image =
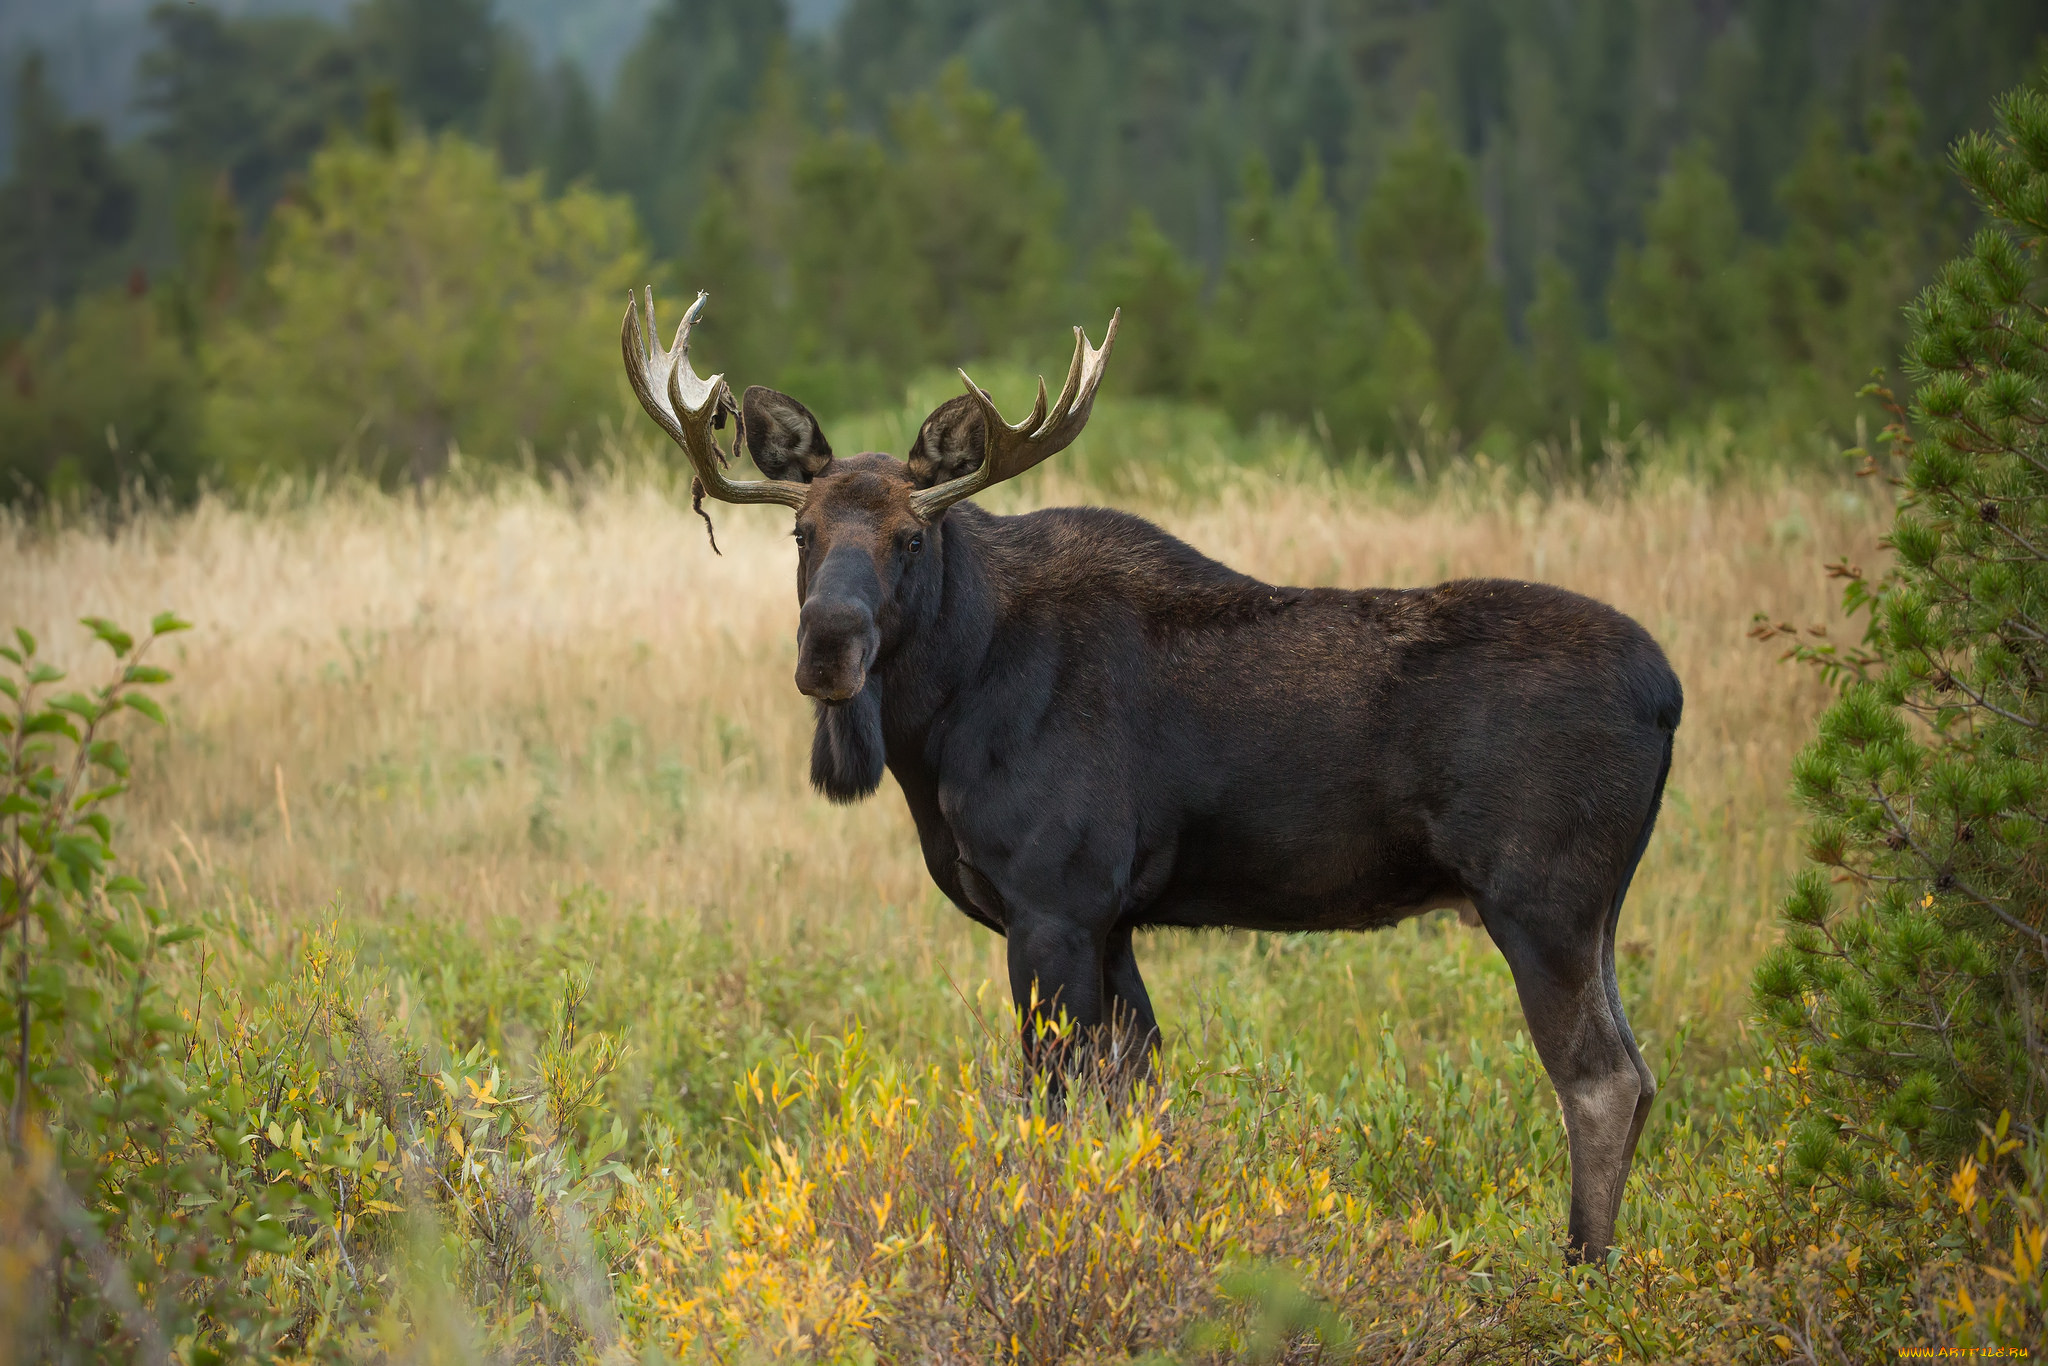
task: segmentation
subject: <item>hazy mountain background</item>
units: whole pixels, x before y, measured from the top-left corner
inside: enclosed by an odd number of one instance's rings
[[[151,42],[147,13],[163,0],[0,0],[0,172],[12,167],[12,125],[20,60],[30,50],[41,50],[48,62],[53,85],[70,110],[103,123],[118,140],[134,135],[148,120],[136,103],[138,60]],[[575,62],[599,91],[608,90],[622,60],[662,0],[501,0],[497,12],[520,32],[542,60],[566,57]],[[219,0],[210,7],[228,16],[297,13],[339,22],[354,0]],[[790,0],[791,28],[802,34],[828,31],[848,0]]]

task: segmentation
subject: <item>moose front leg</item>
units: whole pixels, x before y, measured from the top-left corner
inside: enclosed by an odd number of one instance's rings
[[[1105,985],[1112,1057],[1134,1077],[1142,1077],[1148,1072],[1154,1052],[1160,1047],[1161,1037],[1154,1012],[1134,956],[1133,929],[1125,925],[1112,932],[1105,956]]]
[[[1048,1095],[1057,1101],[1078,1049],[1093,1040],[1105,1017],[1103,945],[1089,928],[1059,916],[1014,915],[1006,928],[1012,994],[1020,1017],[1023,1050],[1027,1068],[1047,1075]]]

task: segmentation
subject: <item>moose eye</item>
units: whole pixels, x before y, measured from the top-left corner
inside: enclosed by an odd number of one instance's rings
[[[907,549],[912,555],[921,551],[923,543],[922,534],[918,533],[911,536],[907,543]]]

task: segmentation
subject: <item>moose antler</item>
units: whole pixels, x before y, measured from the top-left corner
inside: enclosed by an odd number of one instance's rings
[[[631,294],[622,325],[622,348],[628,377],[644,409],[685,452],[705,493],[733,504],[776,504],[799,509],[809,496],[806,484],[783,480],[732,480],[723,473],[729,457],[718,445],[711,429],[739,410],[721,374],[701,379],[688,364],[689,336],[709,297],[702,291],[686,312],[668,351],[658,349],[652,288],[646,288],[646,327],[643,333],[638,306]]]
[[[962,370],[958,371],[986,423],[985,454],[981,466],[972,473],[912,494],[912,509],[928,524],[954,504],[1021,473],[1068,446],[1086,424],[1117,333],[1121,312],[1114,311],[1100,348],[1090,347],[1082,327],[1074,327],[1075,349],[1068,374],[1058,399],[1048,412],[1045,382],[1041,376],[1033,412],[1022,422],[1013,426],[1005,422],[990,396]]]

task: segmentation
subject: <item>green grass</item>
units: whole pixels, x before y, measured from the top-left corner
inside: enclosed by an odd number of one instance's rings
[[[1052,1127],[1019,1078],[1000,944],[932,890],[895,793],[841,809],[807,791],[808,713],[789,688],[791,598],[784,528],[746,510],[722,510],[718,559],[671,481],[615,471],[546,490],[512,480],[407,502],[349,490],[143,516],[117,531],[15,526],[0,556],[0,590],[59,651],[77,615],[177,603],[199,626],[183,638],[168,732],[143,742],[116,842],[156,899],[214,928],[192,1048],[236,1034],[306,1040],[282,1129],[378,1106],[406,1192],[390,1209],[300,1202],[290,1251],[253,1265],[293,1350],[354,1358],[384,1348],[436,1359],[558,1360],[622,1349],[717,1359],[996,1359],[1029,1336],[1019,1359],[1315,1359],[1540,1360],[1865,1356],[1978,1331],[1952,1298],[1994,1255],[1945,1191],[1951,1174],[1891,1163],[1896,1198],[1881,1209],[1791,1184],[1783,1156],[1811,1115],[1797,1073],[1754,1032],[1746,985],[1800,851],[1783,775],[1827,693],[1743,637],[1752,613],[1842,631],[1820,562],[1839,554],[1873,564],[1885,512],[1864,485],[1758,473],[1734,437],[1634,444],[1569,488],[1469,459],[1418,490],[1384,467],[1334,474],[1297,434],[1241,434],[1198,410],[1106,404],[1087,442],[1006,504],[1083,497],[1136,507],[1224,559],[1283,582],[1405,583],[1470,572],[1552,579],[1617,603],[1660,636],[1688,687],[1687,717],[1664,815],[1622,920],[1621,989],[1662,1089],[1629,1184],[1614,1261],[1588,1270],[1564,1265],[1565,1137],[1498,952],[1446,913],[1371,935],[1147,934],[1138,951],[1169,1039],[1156,1093],[1075,1105]],[[836,447],[902,449],[935,392],[832,432]],[[274,1121],[222,1101],[227,1153]],[[164,979],[196,1001],[201,974],[188,949]]]

